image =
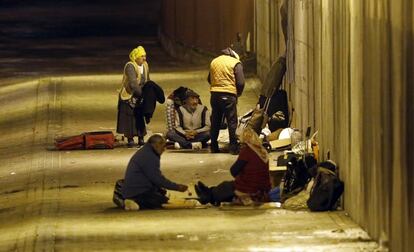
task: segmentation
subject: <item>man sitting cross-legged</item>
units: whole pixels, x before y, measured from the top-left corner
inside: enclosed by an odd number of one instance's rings
[[[200,149],[207,146],[207,143],[210,138],[210,113],[206,106],[199,104],[199,95],[192,90],[188,90],[186,94],[186,99],[184,104],[176,110],[175,127],[167,133],[167,138],[175,143],[175,148],[180,149],[180,148],[187,149]]]

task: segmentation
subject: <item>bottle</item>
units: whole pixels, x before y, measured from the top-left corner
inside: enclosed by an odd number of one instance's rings
[[[295,128],[291,134],[291,145],[292,147],[296,145],[300,142],[302,141],[302,133],[299,129]]]

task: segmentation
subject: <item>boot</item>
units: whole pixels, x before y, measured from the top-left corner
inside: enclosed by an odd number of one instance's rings
[[[127,148],[128,146],[128,148],[132,148],[134,145],[134,139],[132,138],[128,138]]]
[[[203,184],[200,181],[198,184],[194,186],[195,190],[196,193],[198,197],[198,201],[202,204],[204,205],[210,203],[211,201],[211,193],[208,187]]]
[[[210,152],[213,153],[220,153],[220,151],[219,146],[217,142],[211,142],[210,148]]]
[[[145,144],[144,137],[139,137],[138,140],[138,144],[139,146],[143,146]]]

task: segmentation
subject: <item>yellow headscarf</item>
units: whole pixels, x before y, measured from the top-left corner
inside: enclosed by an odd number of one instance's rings
[[[269,158],[267,150],[263,147],[261,139],[259,137],[253,129],[249,128],[245,128],[242,133],[240,137],[240,142],[246,144],[266,163],[269,161]]]
[[[136,62],[134,61],[138,58],[146,55],[146,52],[144,48],[145,47],[139,46],[136,48],[135,48],[130,52],[129,57],[132,62]]]

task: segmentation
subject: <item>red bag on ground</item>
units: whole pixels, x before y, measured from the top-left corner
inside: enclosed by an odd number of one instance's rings
[[[114,147],[115,138],[112,132],[110,131],[104,131],[100,132],[90,132],[84,133],[85,139],[85,149],[113,149]]]
[[[85,142],[83,133],[82,135],[71,136],[69,137],[59,138],[55,140],[55,145],[58,150],[78,150],[86,148],[84,144]]]
[[[58,150],[71,150],[94,149],[113,149],[114,147],[115,139],[114,134],[110,131],[100,131],[96,132],[87,132],[80,135],[73,136],[61,138],[57,138],[55,141],[55,145]]]

